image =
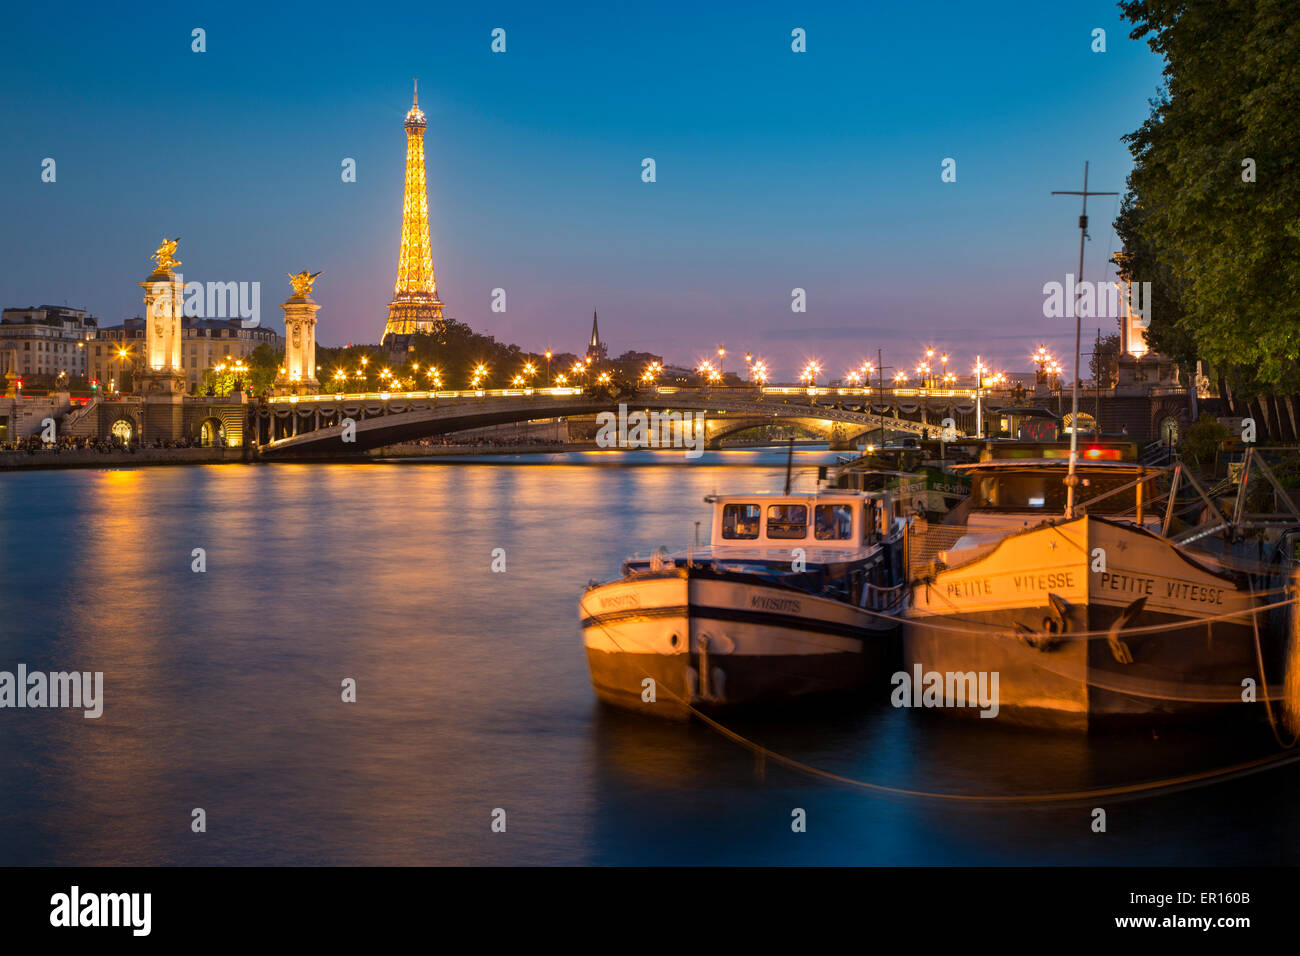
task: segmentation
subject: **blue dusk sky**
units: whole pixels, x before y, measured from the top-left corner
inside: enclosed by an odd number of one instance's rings
[[[0,171],[0,305],[53,304],[87,308],[108,325],[142,312],[140,287],[161,237],[178,237],[186,280],[261,281],[263,323],[282,329],[280,304],[291,291],[285,272],[324,271],[316,286],[322,344],[379,341],[395,276],[412,76],[428,119],[426,150],[434,264],[447,315],[529,350],[581,351],[595,308],[612,354],[633,348],[689,363],[717,349],[763,356],[782,378],[813,357],[835,375],[884,348],[886,365],[911,367],[927,344],[949,351],[964,372],[978,352],[1005,370],[1028,369],[1030,347],[1044,341],[1063,357],[1073,341],[1073,320],[1043,318],[1043,284],[1077,271],[1079,201],[1049,192],[1081,188],[1084,160],[1091,160],[1091,189],[1122,191],[1131,163],[1121,137],[1146,119],[1163,63],[1121,23],[1114,2],[1059,2],[974,4],[410,4],[169,4],[122,12],[116,4],[22,4],[4,14]],[[1085,279],[1113,278],[1115,197],[1093,199]],[[1085,337],[1115,328],[1111,320],[1085,320]],[[807,312],[791,312],[791,289],[806,289]],[[806,30],[807,53],[791,52],[793,28]],[[492,29],[506,30],[506,53],[490,51]],[[941,182],[941,162],[956,159],[957,182]],[[492,289],[506,289],[507,312],[492,312]],[[206,53],[191,52],[193,28],[206,30]],[[642,182],[642,158],[655,159],[657,182]],[[1091,52],[1093,29],[1106,30],[1106,52]],[[342,182],[343,159],[356,160],[357,182]],[[56,160],[56,182],[41,182],[44,158]]]

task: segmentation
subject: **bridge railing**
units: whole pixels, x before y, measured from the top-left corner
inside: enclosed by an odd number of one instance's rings
[[[889,386],[882,389],[870,386],[765,386],[761,388],[762,394],[776,396],[806,396],[810,397],[833,396],[862,398],[869,399],[882,397],[889,398],[944,398],[976,400],[978,391],[973,387],[942,388],[902,387]],[[985,387],[978,392],[984,399],[1010,397],[1011,390]]]
[[[539,396],[554,397],[581,396],[584,390],[574,387],[540,387],[534,388],[489,389],[436,391],[376,392],[353,393],[323,392],[312,395],[298,395],[272,396],[268,401],[273,404],[300,404],[375,401],[406,400],[422,399],[427,400]]]
[[[654,386],[656,395],[708,395],[746,394],[767,397],[833,398],[840,397],[863,399],[936,398],[975,400],[977,396],[975,388],[949,388],[889,387],[883,390],[866,386],[848,387],[811,386]],[[424,391],[338,392],[325,390],[313,395],[270,396],[269,402],[273,404],[320,403],[346,401],[435,400],[453,400],[542,396],[547,397],[579,397],[585,394],[583,387],[567,386]],[[980,393],[984,399],[1006,398],[1011,394],[1009,390],[985,388]]]

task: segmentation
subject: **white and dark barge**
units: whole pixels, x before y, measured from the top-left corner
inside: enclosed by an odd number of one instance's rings
[[[902,544],[905,522],[893,516],[889,495],[832,491],[810,494],[713,496],[712,535],[708,548],[627,560],[618,579],[589,587],[580,600],[580,614],[592,683],[601,701],[679,720],[689,717],[693,708],[709,709],[774,702],[811,694],[855,689],[878,680],[882,686],[897,667],[900,644],[898,616],[906,587]]]

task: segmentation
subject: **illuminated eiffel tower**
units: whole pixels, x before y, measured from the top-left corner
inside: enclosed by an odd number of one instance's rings
[[[425,114],[418,108],[418,80],[412,106],[405,118],[404,125],[407,135],[407,150],[402,227],[396,283],[382,342],[390,349],[404,350],[411,334],[434,333],[443,329],[443,304],[438,298],[431,252],[424,153],[424,135],[427,124]]]

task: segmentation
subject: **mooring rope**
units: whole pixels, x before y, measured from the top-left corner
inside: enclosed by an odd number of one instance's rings
[[[1300,728],[1293,736],[1290,742],[1284,742],[1278,728],[1271,702],[1263,658],[1257,617],[1252,615],[1252,623],[1256,658],[1259,670],[1264,702],[1271,730],[1278,745],[1285,750],[1293,748],[1300,739]],[[1290,653],[1295,654],[1300,650],[1296,646],[1296,623],[1293,616],[1291,622],[1291,632]],[[1287,701],[1285,680],[1281,700],[1295,707],[1295,701]],[[1296,661],[1290,661],[1288,667],[1292,668],[1298,665]],[[1253,598],[1253,578],[1251,586]]]
[[[1065,805],[1091,801],[1103,798],[1118,800],[1140,799],[1159,794],[1176,792],[1227,781],[1300,761],[1300,751],[1292,750],[1229,766],[1152,781],[1086,790],[1029,794],[963,794],[894,787],[854,778],[820,768],[772,750],[715,720],[668,687],[664,687],[670,697],[717,733],[753,753],[759,761],[770,761],[799,773],[845,787],[887,796],[973,805]],[[622,646],[617,637],[597,619],[592,619],[622,651]],[[659,682],[642,669],[642,676],[655,682],[657,695]]]

